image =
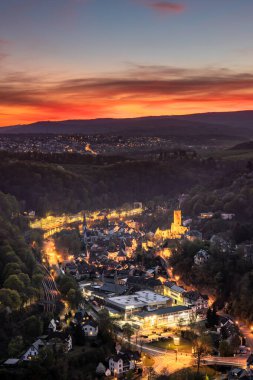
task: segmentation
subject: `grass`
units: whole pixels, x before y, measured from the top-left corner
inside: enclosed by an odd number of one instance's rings
[[[174,350],[178,349],[179,353],[180,352],[192,353],[192,343],[188,340],[181,338],[180,339],[180,345],[175,346],[172,338],[168,338],[170,339],[156,341],[149,344],[151,345],[160,348],[170,350]]]

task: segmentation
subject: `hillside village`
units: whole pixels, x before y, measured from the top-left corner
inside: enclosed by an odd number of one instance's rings
[[[64,309],[57,316],[56,312],[41,334],[16,357],[7,358],[1,365],[6,368],[17,368],[28,362],[41,359],[44,352],[51,351],[69,355],[77,350],[80,345],[94,350],[106,339],[110,339],[114,346],[100,362],[94,363],[94,374],[107,377],[114,376],[121,377],[131,373],[141,376],[149,371],[145,363],[145,352],[149,353],[150,347],[166,347],[169,363],[180,353],[188,363],[197,363],[198,367],[211,354],[214,361],[220,356],[237,357],[245,364],[251,349],[236,320],[227,314],[219,314],[215,303],[215,296],[212,289],[202,289],[186,283],[174,272],[171,262],[187,244],[196,248],[190,263],[191,267],[200,270],[205,267],[212,258],[213,249],[217,249],[222,253],[231,254],[239,248],[219,234],[212,235],[208,241],[200,227],[215,216],[212,212],[202,212],[195,218],[182,218],[182,211],[178,209],[173,212],[173,219],[170,228],[159,227],[152,232],[146,228],[144,219],[151,212],[138,202],[136,212],[129,212],[133,217],[105,210],[96,214],[99,218],[82,216],[80,224],[80,218],[64,219],[65,223],[70,221],[70,231],[78,229],[80,236],[80,250],[61,256],[60,252],[53,254],[58,258],[52,261],[52,252],[44,251],[44,263],[49,266],[52,282],[58,284],[60,291],[69,277],[77,284],[80,294],[77,302],[65,296]],[[208,347],[199,355],[197,342],[204,338],[209,340]],[[246,244],[243,248],[245,261],[251,259],[251,246]],[[235,218],[235,214],[221,213],[220,219],[227,222]],[[55,237],[45,231],[45,239],[52,241]],[[163,215],[169,211],[161,206],[157,211]],[[52,298],[55,302],[60,302],[60,293]],[[161,369],[157,363],[153,367],[159,373]],[[33,220],[36,213],[30,213],[29,218]],[[234,372],[229,375],[233,380]],[[38,222],[31,222],[37,227]],[[47,291],[52,295],[53,289]]]

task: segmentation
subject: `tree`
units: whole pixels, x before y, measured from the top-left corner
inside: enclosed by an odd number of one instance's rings
[[[32,278],[32,284],[35,288],[40,289],[42,285],[42,280],[44,279],[44,275],[41,273],[37,273],[33,275]]]
[[[9,277],[11,275],[16,275],[20,273],[21,273],[21,269],[19,264],[17,263],[9,263],[5,266],[4,271],[4,275],[5,279]]]
[[[77,289],[70,289],[67,294],[66,297],[66,298],[69,303],[71,307],[72,308],[77,308],[82,298],[81,292]]]
[[[19,293],[22,293],[24,289],[24,283],[19,279],[18,275],[10,275],[4,283],[3,286],[4,288],[8,288],[14,290],[15,290]]]
[[[15,357],[21,353],[24,347],[23,337],[21,336],[17,336],[13,338],[12,338],[9,343],[8,348],[8,353],[11,357]]]
[[[33,315],[33,316],[28,317],[24,322],[24,332],[26,336],[31,338],[35,338],[40,335],[41,335],[43,329],[43,325],[41,320],[37,317]]]
[[[228,357],[233,355],[233,351],[230,345],[227,341],[223,340],[222,340],[219,345],[219,352],[221,357]]]
[[[208,327],[213,327],[217,325],[218,323],[218,316],[216,310],[216,309],[213,305],[213,308],[208,308],[207,313],[207,323]]]
[[[55,235],[55,243],[57,250],[58,250],[67,254],[76,254],[80,252],[81,248],[81,241],[80,236],[77,230],[73,229],[74,230],[63,230]]]
[[[123,332],[123,336],[126,337],[127,341],[130,343],[131,337],[134,333],[134,330],[132,326],[128,323],[127,323],[125,324],[124,324],[122,328]]]
[[[197,338],[193,343],[194,354],[193,354],[197,361],[197,372],[199,372],[201,360],[207,353],[211,351],[212,347],[212,342],[210,337],[208,336],[200,336],[202,337]]]
[[[235,336],[234,334],[230,341],[230,345],[232,350],[234,351],[232,352],[236,352],[241,344],[241,340],[239,335],[237,333]]]
[[[0,305],[2,304],[4,307],[8,307],[12,310],[17,310],[20,308],[21,304],[21,299],[17,291],[9,289],[3,288],[1,289],[0,290]]]
[[[99,312],[98,317],[99,315],[99,330],[101,333],[105,341],[106,340],[112,340],[114,337],[115,330],[115,326],[112,321],[112,320],[109,315],[109,313],[107,309],[103,309]]]

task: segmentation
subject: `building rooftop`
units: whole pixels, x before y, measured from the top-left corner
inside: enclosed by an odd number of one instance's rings
[[[172,285],[174,286],[171,286],[171,290],[172,290],[178,293],[184,293],[185,292],[185,288],[184,290],[183,288],[176,285]]]
[[[150,316],[168,314],[172,314],[180,312],[189,310],[189,308],[185,306],[173,306],[175,307],[171,307],[161,308],[156,310],[150,311],[144,311],[136,313],[136,315],[142,318],[148,317]]]
[[[132,309],[155,305],[154,306],[167,304],[170,300],[170,299],[171,298],[160,295],[148,290],[142,290],[144,291],[139,291],[135,293],[132,295],[128,295],[108,298],[107,301],[113,305],[120,307],[122,309]]]

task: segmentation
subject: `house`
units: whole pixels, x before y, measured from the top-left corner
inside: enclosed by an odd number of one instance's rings
[[[202,240],[202,233],[200,231],[196,230],[191,230],[186,233],[185,238],[190,241],[201,240]]]
[[[235,214],[231,213],[221,213],[221,219],[226,220],[232,220],[235,216]]]
[[[206,251],[202,249],[201,250],[197,252],[197,253],[194,257],[194,264],[199,266],[202,265],[207,262],[210,256],[207,251]]]
[[[73,321],[73,322],[79,324],[77,323],[82,323],[89,319],[90,318],[88,314],[85,309],[79,309],[75,314]]]
[[[232,246],[230,242],[226,241],[223,237],[217,234],[216,234],[211,237],[210,242],[211,247],[213,247],[217,249],[222,252],[227,252],[225,251],[231,250]]]
[[[178,305],[184,305],[183,293],[185,293],[185,289],[179,286],[178,286],[173,282],[168,281],[163,284],[163,295],[170,297],[173,301],[173,304]]]
[[[97,337],[98,333],[98,325],[94,320],[90,318],[90,319],[86,321],[82,324],[82,328],[84,332],[85,336],[90,337]]]
[[[136,366],[136,362],[140,360],[140,353],[136,352],[129,351],[124,353],[123,352],[119,352],[119,353],[109,358],[109,368],[111,372],[115,376],[119,376],[130,371],[130,370],[134,370]]]
[[[163,294],[163,287],[161,281],[158,279],[153,278],[155,277],[147,278],[146,278],[142,276],[129,276],[127,280],[127,285],[129,288],[133,287],[137,289],[147,289],[159,294]]]
[[[131,370],[135,368],[135,365],[133,361],[129,360],[127,356],[123,354],[119,354],[114,356],[109,359],[109,368],[111,372],[112,373],[116,376],[117,376],[130,371]]]
[[[55,332],[58,328],[59,326],[59,321],[54,320],[56,319],[51,319],[51,320],[48,326],[49,331]]]
[[[236,324],[231,320],[225,317],[220,317],[220,325],[217,329],[217,330],[220,334],[223,340],[226,340],[238,334],[238,329]]]
[[[28,361],[38,356],[40,351],[46,344],[43,340],[39,338],[39,339],[36,340],[21,357],[21,361]]]
[[[184,302],[186,306],[194,306],[194,307],[197,313],[199,311],[206,310],[208,307],[208,296],[206,295],[202,295],[197,291],[189,291],[183,293]]]
[[[54,332],[48,336],[46,345],[47,344],[49,346],[56,346],[58,342],[59,342],[65,353],[69,352],[72,349],[73,345],[72,337],[69,333],[65,332],[56,331]]]
[[[249,242],[245,244],[241,244],[238,246],[236,247],[238,248],[242,251],[244,259],[247,261],[251,264],[253,264],[253,246],[252,242]]]
[[[204,213],[200,213],[199,218],[202,219],[212,219],[214,214],[213,212],[202,212]]]

